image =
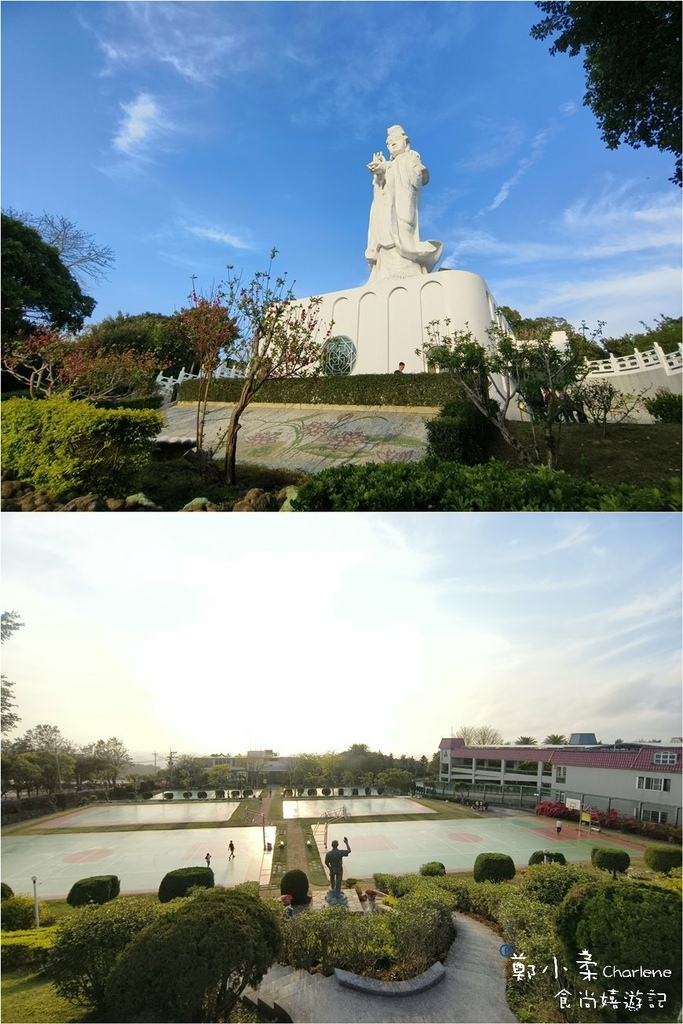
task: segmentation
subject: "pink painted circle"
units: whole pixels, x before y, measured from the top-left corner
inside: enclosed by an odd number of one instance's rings
[[[81,863],[100,860],[109,857],[115,852],[111,849],[99,848],[75,852],[64,857],[62,862],[69,863]]]
[[[479,843],[482,841],[482,837],[476,834],[466,833],[448,833],[448,838],[456,842]]]

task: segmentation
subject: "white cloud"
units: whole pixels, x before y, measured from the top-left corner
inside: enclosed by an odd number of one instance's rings
[[[231,232],[217,227],[203,227],[194,225],[185,227],[187,231],[196,237],[234,248],[241,249],[249,249],[250,245],[243,239]]]
[[[113,140],[114,149],[127,156],[142,156],[152,144],[171,128],[158,102],[147,93],[141,93],[131,103],[121,104],[124,114]]]

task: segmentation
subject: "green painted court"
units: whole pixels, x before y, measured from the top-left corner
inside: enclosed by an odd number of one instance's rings
[[[77,879],[94,874],[116,874],[120,879],[122,893],[156,891],[164,874],[180,866],[203,865],[208,851],[217,885],[230,886],[247,880],[269,883],[272,854],[264,846],[276,844],[276,827],[245,823],[228,828],[170,829],[44,834],[7,836],[2,843],[2,878],[16,893],[32,893],[32,875],[38,878],[38,895],[43,898],[63,898]],[[435,821],[427,816],[411,821],[353,822],[353,815],[371,814],[373,799],[346,800],[347,817],[329,821],[327,843],[349,837],[352,853],[345,863],[345,875],[366,878],[379,871],[394,874],[416,872],[427,861],[441,861],[449,872],[470,871],[479,852],[509,853],[518,867],[525,867],[532,852],[541,849],[561,850],[569,862],[589,861],[591,849],[597,845],[624,847],[635,857],[644,847],[630,840],[583,832],[580,839],[576,825],[565,823],[560,838],[555,835],[555,823],[532,815],[489,814],[479,817]],[[225,803],[184,803],[152,807],[145,805],[110,805],[85,808],[35,823],[35,828],[138,824],[227,820],[236,809]],[[425,807],[402,797],[394,813],[425,813]],[[292,816],[315,819],[314,801],[294,801],[300,805]],[[325,827],[322,821],[314,833],[322,860],[325,852]],[[232,838],[238,852],[234,861],[228,861],[227,843]],[[384,797],[382,813],[387,814],[393,800]]]

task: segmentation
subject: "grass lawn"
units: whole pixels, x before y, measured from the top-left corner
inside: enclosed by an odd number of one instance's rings
[[[657,423],[651,425],[639,424],[608,424],[604,436],[602,428],[592,424],[563,424],[559,436],[559,462],[557,468],[577,477],[608,483],[626,483],[641,486],[658,484],[664,480],[681,474],[681,425]],[[497,432],[489,455],[514,466],[520,465],[514,454]],[[512,434],[525,445],[531,445],[531,424],[512,422],[508,424]]]
[[[237,465],[237,485],[231,486],[217,482],[207,483],[196,469],[183,458],[164,461],[153,460],[145,470],[142,476],[139,489],[153,501],[168,511],[178,511],[194,498],[204,497],[224,511],[230,511],[235,503],[246,495],[248,490],[255,488],[276,493],[285,487],[299,483],[305,478],[305,473],[243,463]]]
[[[85,1021],[89,1019],[86,1010],[59,996],[50,982],[41,975],[24,970],[17,970],[10,972],[3,972],[1,987],[2,998],[1,1009],[1,1019],[4,1024],[56,1024]]]

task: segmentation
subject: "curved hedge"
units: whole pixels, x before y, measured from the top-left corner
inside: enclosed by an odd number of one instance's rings
[[[658,488],[600,483],[573,477],[562,471],[550,471],[542,467],[528,470],[510,468],[507,464],[493,460],[485,464],[469,466],[427,459],[421,462],[348,465],[326,469],[301,483],[292,504],[296,511],[672,511],[681,509],[680,480],[670,479]]]
[[[528,861],[529,866],[546,863],[546,856],[548,856],[552,862],[564,865],[566,864],[566,858],[564,854],[560,852],[538,850],[531,855]]]

